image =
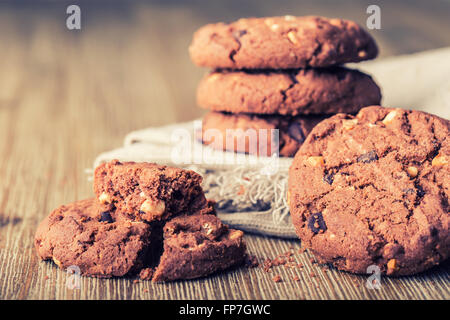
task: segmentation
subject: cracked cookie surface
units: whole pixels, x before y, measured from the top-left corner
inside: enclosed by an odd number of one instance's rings
[[[207,201],[201,187],[202,177],[194,171],[148,163],[122,162],[116,160],[99,165],[94,171],[94,191],[99,202],[104,205],[105,211],[110,208],[119,210],[111,210],[115,220],[122,219],[131,219],[137,221],[141,220],[149,222],[166,220],[181,213],[194,213],[198,212],[213,213],[213,207],[211,202]]]
[[[313,114],[357,113],[360,108],[371,105],[378,105],[381,100],[381,93],[379,88],[370,76],[359,71],[341,67],[332,67],[325,69],[309,69],[278,71],[230,71],[224,70],[212,72],[204,77],[197,88],[197,101],[199,106],[210,110],[237,113],[278,114],[284,115]]]
[[[158,282],[175,280],[180,279],[190,279],[204,276],[241,264],[244,260],[246,256],[246,247],[243,238],[243,231],[230,229],[219,220],[216,216],[210,215],[193,215],[191,216],[180,216],[173,219],[166,224],[164,228],[164,251],[161,257],[160,262],[153,275],[152,281]]]
[[[129,221],[113,222],[108,216],[106,221],[105,217],[95,199],[87,199],[59,207],[55,210],[40,223],[35,236],[35,247],[40,258],[44,260],[53,260],[60,268],[65,269],[71,266],[79,267],[82,275],[106,278],[113,276],[122,276],[132,274],[140,270],[145,265],[149,263],[148,259],[151,259],[151,241],[153,228],[148,224],[141,222],[133,222]]]
[[[202,136],[199,140],[211,147],[215,149],[232,151],[241,153],[245,153],[263,156],[270,156],[275,153],[281,156],[288,157],[292,157],[305,140],[308,134],[316,124],[325,118],[325,116],[303,116],[291,117],[272,115],[240,114],[234,114],[218,112],[210,112],[204,116],[202,124]],[[227,143],[227,137],[232,139],[233,144]],[[278,137],[275,130],[278,129]]]
[[[376,44],[372,37],[361,27],[353,21],[315,16],[295,17],[289,16],[281,17],[257,18],[246,18],[227,24],[223,23],[209,24],[201,28],[195,33],[189,49],[192,61],[199,66],[218,68],[245,69],[284,69],[314,67],[327,67],[352,62],[357,62],[375,58],[378,53]]]
[[[356,116],[339,114],[323,121],[314,128],[296,155],[289,172],[289,192],[288,196],[293,224],[303,244],[311,249],[321,263],[331,263],[339,269],[356,273],[365,273],[369,265],[378,265],[382,272],[389,275],[406,275],[420,272],[438,264],[448,258],[450,245],[449,231],[450,157],[450,121],[422,112],[373,106],[362,109]]]

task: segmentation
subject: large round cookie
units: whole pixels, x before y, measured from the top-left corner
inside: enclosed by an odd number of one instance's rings
[[[192,61],[199,66],[218,68],[245,69],[283,69],[313,67],[326,67],[351,62],[357,62],[375,58],[378,53],[376,44],[372,37],[362,28],[354,22],[341,19],[332,19],[316,16],[295,17],[290,16],[282,17],[258,18],[246,18],[227,24],[223,23],[209,24],[201,28],[195,33],[189,49]]]
[[[270,156],[276,152],[279,156],[292,157],[296,152],[314,126],[326,117],[322,116],[307,116],[287,117],[272,115],[240,114],[234,114],[218,112],[210,112],[204,116],[202,124],[202,135],[199,140],[211,147],[218,150],[225,150],[263,156]],[[276,128],[278,131],[278,138],[276,135]]]
[[[425,270],[447,259],[450,245],[449,231],[450,157],[450,121],[420,111],[407,111],[400,109],[389,109],[375,106],[362,109],[356,117],[339,114],[323,121],[314,128],[296,155],[289,173],[289,189],[288,200],[294,226],[304,245],[312,250],[320,262],[331,263],[339,269],[357,273],[365,273],[369,265],[377,265],[383,273],[390,275],[409,275]]]
[[[200,106],[209,110],[237,113],[278,114],[285,115],[310,114],[333,114],[341,112],[350,113],[357,113],[361,107],[379,104],[381,99],[380,89],[370,76],[355,70],[339,67],[333,67],[325,69],[306,69],[283,71],[260,71],[256,72],[230,71],[213,72],[203,78],[197,89],[197,101]]]
[[[153,237],[150,225],[142,222],[122,221],[118,222],[114,221],[108,212],[101,212],[100,208],[95,199],[87,199],[59,207],[43,220],[37,230],[35,238],[35,246],[39,257],[44,260],[52,259],[59,267],[65,269],[71,266],[75,266],[79,268],[82,275],[101,277],[123,276],[137,272],[148,263],[151,237]]]

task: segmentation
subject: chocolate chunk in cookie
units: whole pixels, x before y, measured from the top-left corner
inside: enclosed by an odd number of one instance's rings
[[[378,160],[378,156],[375,151],[372,150],[367,153],[361,155],[357,158],[357,162],[368,163],[372,162],[376,160]]]
[[[312,214],[308,217],[308,228],[315,234],[325,232],[327,228],[321,212],[316,213]]]
[[[106,222],[110,223],[114,221],[113,220],[109,211],[105,211],[100,213],[100,221],[102,222]]]
[[[303,143],[306,138],[304,131],[301,126],[298,122],[292,122],[288,127],[288,133],[290,137],[300,144]]]

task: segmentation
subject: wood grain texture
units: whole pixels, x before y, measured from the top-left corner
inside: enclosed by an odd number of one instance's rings
[[[257,16],[283,14],[316,14],[345,17],[364,23],[366,3],[346,1],[337,7],[330,1],[316,1],[304,4],[298,1],[256,2],[229,1],[220,3],[194,1],[189,4],[174,2],[170,4],[125,3],[112,7],[81,5],[83,17],[82,31],[68,31],[65,27],[65,5],[51,2],[33,3],[21,7],[10,4],[1,4],[0,17],[1,68],[0,77],[0,299],[450,299],[448,263],[418,276],[398,278],[383,278],[381,290],[370,290],[365,287],[366,277],[331,270],[325,271],[316,264],[312,264],[308,253],[298,253],[299,242],[246,234],[249,251],[260,259],[272,258],[293,248],[295,260],[304,264],[304,269],[276,267],[268,274],[261,268],[249,269],[241,268],[203,279],[162,284],[143,281],[134,284],[132,279],[118,279],[106,280],[82,278],[81,290],[71,290],[66,287],[67,274],[49,262],[40,262],[33,249],[34,233],[39,222],[53,209],[61,204],[92,196],[92,188],[83,170],[89,168],[98,153],[121,145],[124,135],[132,130],[193,119],[204,112],[195,106],[195,87],[205,71],[192,65],[188,58],[187,49],[193,31],[204,23],[237,18],[241,16]],[[426,7],[418,2],[411,2],[406,6],[390,1],[384,13],[383,30],[374,32],[384,56],[440,47],[450,44],[450,28],[447,20],[448,4],[428,2]],[[280,274],[282,282],[274,283],[271,277]],[[292,280],[296,274],[301,281]]]

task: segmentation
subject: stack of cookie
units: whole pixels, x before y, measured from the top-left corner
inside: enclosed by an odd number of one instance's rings
[[[202,79],[197,90],[198,106],[211,110],[203,119],[202,142],[216,149],[262,155],[293,156],[314,126],[323,119],[340,112],[355,114],[364,106],[379,104],[381,99],[380,89],[368,74],[340,66],[345,63],[361,61],[376,58],[378,51],[375,41],[367,32],[354,22],[340,19],[329,19],[315,16],[301,17],[286,16],[282,17],[240,19],[230,24],[218,23],[204,26],[195,33],[190,48],[191,59],[199,66],[213,68],[212,72]],[[256,130],[254,135],[249,129]],[[260,135],[263,130],[268,133]]]

